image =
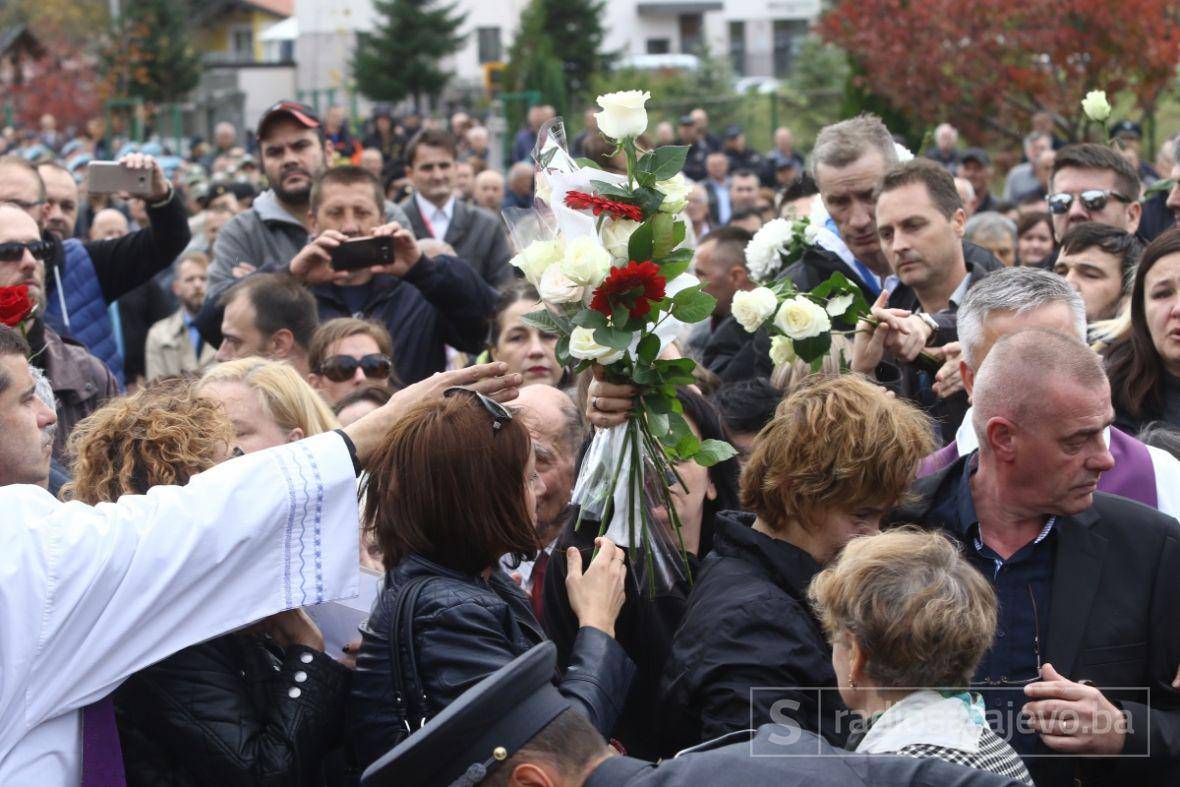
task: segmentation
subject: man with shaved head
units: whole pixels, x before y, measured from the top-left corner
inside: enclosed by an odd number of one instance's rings
[[[1180,764],[1180,692],[1171,686],[1180,658],[1180,523],[1135,502],[1098,491],[1099,478],[1115,464],[1104,435],[1114,419],[1109,386],[1098,355],[1071,334],[1036,326],[995,338],[973,378],[972,425],[980,448],[916,483],[914,501],[890,516],[894,523],[916,522],[945,532],[959,542],[965,557],[993,584],[999,603],[995,642],[978,666],[972,685],[981,688],[989,722],[1024,757],[1037,785],[1072,785],[1076,776],[1087,782],[1096,775],[1128,783],[1174,783]]]

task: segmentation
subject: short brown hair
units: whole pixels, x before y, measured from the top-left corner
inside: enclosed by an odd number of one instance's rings
[[[888,171],[875,194],[874,202],[884,193],[919,182],[925,186],[931,201],[944,217],[951,218],[957,210],[963,209],[962,200],[955,186],[954,179],[944,167],[930,160],[922,158],[916,158],[898,165]]]
[[[1138,175],[1127,159],[1107,146],[1094,143],[1079,143],[1065,146],[1056,152],[1050,180],[1051,185],[1057,173],[1065,168],[1106,170],[1115,173],[1117,189],[1131,201],[1138,200],[1140,193],[1140,181]]]
[[[348,317],[342,317],[330,320],[320,325],[314,334],[308,348],[308,365],[312,372],[319,373],[320,365],[323,361],[328,350],[334,344],[350,336],[363,335],[372,337],[382,354],[392,357],[392,339],[387,329],[381,324],[372,320]]]
[[[112,501],[124,494],[143,494],[156,485],[181,485],[227,456],[236,439],[233,426],[219,403],[195,394],[187,381],[174,378],[148,384],[135,393],[110,401],[78,424],[69,437],[69,451],[73,458],[72,479],[63,490],[66,497],[90,504]]]
[[[349,186],[359,184],[369,185],[373,192],[374,202],[380,215],[384,215],[385,192],[380,181],[369,171],[354,165],[343,165],[328,169],[313,183],[309,199],[309,208],[312,215],[316,214],[323,200],[323,189],[330,184]]]
[[[371,467],[362,491],[365,498],[364,522],[382,550],[385,567],[390,569],[413,553],[449,568],[472,576],[495,564],[504,553],[531,560],[540,546],[531,511],[526,508],[525,471],[532,441],[522,419],[511,419],[495,430],[492,416],[473,395],[459,395],[424,402],[413,408],[393,425]]]
[[[406,168],[414,168],[416,155],[419,148],[424,146],[443,149],[449,151],[454,159],[457,155],[457,147],[455,139],[449,132],[439,129],[425,128],[416,134],[408,143],[405,153]]]
[[[979,662],[992,643],[996,625],[997,601],[989,581],[961,556],[957,547],[944,534],[905,528],[852,539],[835,562],[813,578],[808,595],[830,641],[847,636],[853,638],[866,658],[866,669],[877,688],[947,688],[968,686]]]
[[[855,374],[830,377],[814,375],[798,385],[779,407],[775,417],[763,428],[741,478],[741,502],[744,509],[754,513],[769,526],[778,530],[793,521],[811,530],[824,510],[837,509],[850,512],[866,507],[893,506],[915,478],[920,461],[934,449],[930,419],[914,406],[885,395],[880,389]]]

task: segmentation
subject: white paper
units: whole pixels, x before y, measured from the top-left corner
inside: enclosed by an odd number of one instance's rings
[[[335,658],[343,652],[343,646],[359,637],[359,626],[369,618],[373,606],[383,585],[384,576],[367,568],[361,568],[357,596],[351,598],[305,607],[304,610],[320,629],[324,637],[326,653]]]

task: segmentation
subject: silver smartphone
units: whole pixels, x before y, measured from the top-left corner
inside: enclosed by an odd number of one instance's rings
[[[94,194],[110,194],[124,192],[134,196],[148,196],[151,192],[151,169],[132,169],[113,161],[92,161],[88,166],[88,192]]]

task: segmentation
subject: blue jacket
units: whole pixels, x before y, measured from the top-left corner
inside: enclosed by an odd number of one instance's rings
[[[75,338],[106,364],[118,381],[120,388],[124,385],[123,360],[116,342],[114,331],[108,312],[108,306],[88,251],[80,241],[71,238],[63,241],[64,265],[54,267],[46,275],[53,278],[46,284],[49,294],[46,312],[46,321],[55,332]]]

